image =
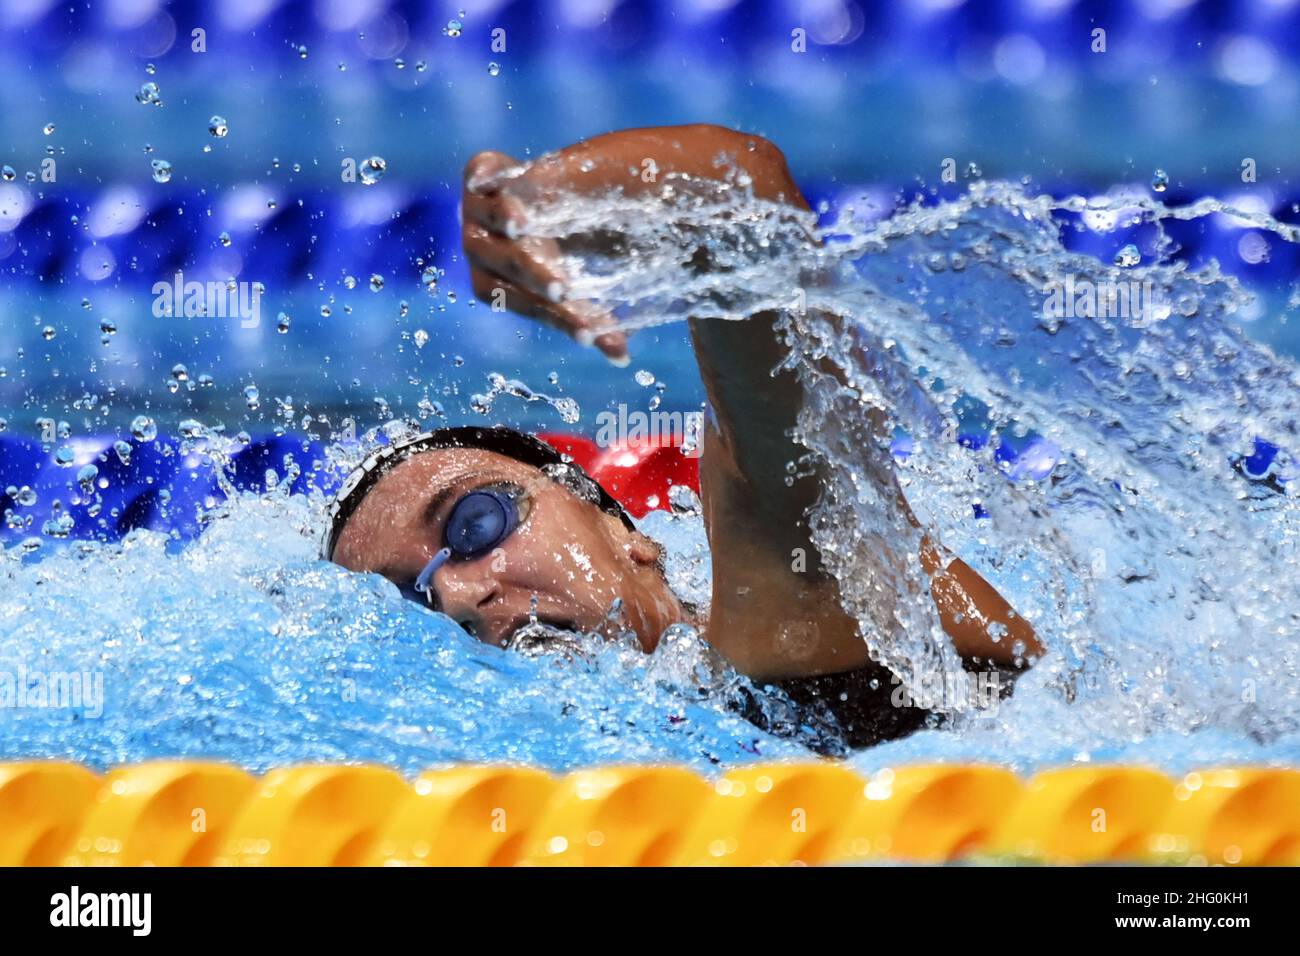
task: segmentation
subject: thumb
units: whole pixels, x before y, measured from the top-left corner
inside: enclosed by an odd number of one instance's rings
[[[499,188],[502,179],[507,174],[520,168],[521,164],[515,159],[504,153],[492,151],[485,151],[476,154],[469,160],[464,171],[464,186],[467,191],[482,195],[489,194]]]

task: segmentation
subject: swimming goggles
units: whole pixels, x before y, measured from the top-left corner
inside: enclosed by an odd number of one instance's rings
[[[436,604],[433,579],[437,571],[451,560],[472,560],[485,556],[501,545],[520,524],[523,490],[511,484],[496,484],[475,489],[461,496],[452,507],[445,523],[443,535],[444,545],[425,566],[415,580],[414,590],[425,597],[431,605]]]

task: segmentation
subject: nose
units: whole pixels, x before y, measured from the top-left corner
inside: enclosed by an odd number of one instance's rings
[[[467,562],[449,562],[435,573],[433,580],[440,610],[473,635],[482,639],[491,639],[485,632],[487,610],[501,597],[501,589],[491,569],[491,562],[486,560]]]

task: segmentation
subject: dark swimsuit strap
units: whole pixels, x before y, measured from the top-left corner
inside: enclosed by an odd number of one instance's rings
[[[751,695],[744,695],[739,708],[742,715],[761,729],[784,736],[800,736],[810,748],[827,755],[842,755],[846,750],[866,748],[886,741],[903,738],[926,726],[942,727],[942,716],[922,707],[909,703],[897,703],[906,696],[895,692],[901,687],[890,671],[881,664],[870,662],[865,666],[851,671],[776,681],[771,684],[801,710],[802,724],[821,725],[831,733],[798,733],[786,722],[774,721],[772,712]],[[964,662],[968,670],[990,669],[998,672],[1002,697],[1009,697],[1019,671],[1013,668],[984,663]]]

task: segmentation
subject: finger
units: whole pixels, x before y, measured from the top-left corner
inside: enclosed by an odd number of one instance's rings
[[[626,334],[620,331],[601,332],[600,330],[613,324],[612,316],[590,303],[580,302],[558,304],[551,302],[539,295],[485,269],[471,266],[472,286],[477,297],[492,304],[494,308],[503,307],[520,314],[541,320],[585,345],[594,344],[613,364],[623,367],[630,364]]]
[[[498,186],[503,175],[519,168],[521,164],[513,158],[503,153],[492,151],[486,151],[475,154],[468,162],[464,171],[463,181],[466,192],[485,195],[494,191]]]
[[[567,286],[567,279],[559,263],[558,247],[553,241],[535,237],[526,237],[513,241],[494,234],[481,226],[471,223],[464,227],[462,237],[464,249],[472,265],[493,273],[504,278],[552,303],[559,303]]]
[[[604,329],[609,329],[615,324],[613,316],[607,311],[588,302],[579,301],[567,305],[565,310],[569,311],[578,330],[573,334],[576,340],[585,345],[594,344],[615,366],[626,367],[630,362],[626,333],[618,330],[600,331]]]
[[[471,265],[471,282],[476,297],[492,306],[494,311],[504,309],[532,318],[540,319],[551,326],[573,336],[576,327],[559,307],[513,282],[486,269]]]
[[[527,222],[527,217],[524,204],[519,198],[501,191],[488,195],[466,192],[462,201],[462,223],[474,223],[512,239],[521,235]]]

